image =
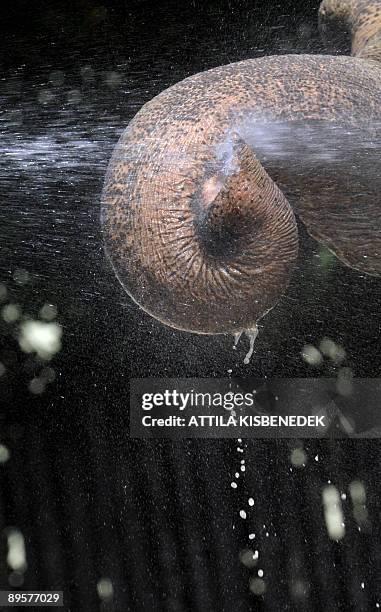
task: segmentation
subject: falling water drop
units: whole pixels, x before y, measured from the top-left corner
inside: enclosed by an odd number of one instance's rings
[[[243,331],[239,331],[234,334],[234,340],[233,349],[236,349],[239,341],[242,335]]]
[[[254,348],[254,344],[258,334],[258,328],[255,324],[254,328],[245,331],[246,336],[249,338],[250,346],[249,350],[244,360],[244,364],[246,365],[250,363],[250,360],[252,356]]]
[[[254,344],[259,332],[257,325],[254,325],[254,327],[250,329],[244,330],[239,331],[234,334],[234,342],[233,349],[236,349],[239,341],[243,333],[248,337],[250,343],[249,350],[245,357],[244,362],[245,365],[249,364],[253,353],[254,348]]]

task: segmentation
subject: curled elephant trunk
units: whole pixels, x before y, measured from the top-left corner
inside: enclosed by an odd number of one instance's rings
[[[116,155],[110,182],[106,182],[104,196],[109,208],[105,220],[107,248],[122,283],[133,298],[148,312],[164,323],[176,328],[201,333],[232,333],[255,328],[257,320],[274,305],[287,286],[298,251],[296,222],[290,205],[246,144],[233,134],[226,154],[217,146],[203,144],[193,147],[198,154],[174,149],[162,153],[160,168],[146,168],[150,175],[135,189],[133,201],[126,207],[125,184],[134,181],[134,173],[128,178],[123,146]],[[120,191],[116,190],[114,179],[118,166],[123,177]],[[184,172],[178,171],[185,159],[191,166]]]

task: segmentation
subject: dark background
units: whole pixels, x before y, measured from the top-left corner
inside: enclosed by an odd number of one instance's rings
[[[119,611],[343,610],[372,611],[380,601],[379,441],[244,441],[242,455],[234,441],[141,441],[128,438],[128,386],[130,377],[203,376],[277,376],[336,376],[344,366],[356,376],[379,376],[380,282],[343,267],[301,231],[302,248],[298,267],[286,296],[262,322],[251,366],[243,366],[245,347],[232,351],[232,338],[195,336],[165,328],[140,310],[121,289],[104,255],[99,224],[100,193],[107,163],[118,136],[139,108],[161,90],[189,75],[217,65],[270,54],[324,52],[316,26],[318,2],[175,1],[106,3],[87,0],[67,2],[11,2],[2,14],[0,101],[1,105],[0,206],[0,283],[7,285],[9,302],[19,304],[24,316],[36,317],[45,302],[56,305],[63,330],[62,349],[50,362],[56,377],[40,394],[30,392],[30,383],[47,364],[19,350],[18,323],[6,323],[0,315],[0,360],[6,371],[0,378],[0,442],[9,449],[10,459],[0,467],[0,587],[18,583],[24,589],[64,589],[69,609],[76,612]],[[322,507],[322,491],[329,481],[348,496],[343,503],[347,534],[338,544],[328,538]],[[313,369],[300,356],[305,344],[317,345],[327,336],[346,349],[346,359],[339,364],[327,359]],[[26,539],[27,569],[18,576],[6,565],[8,528],[18,528]],[[348,485],[355,479],[365,483],[368,519],[361,528],[353,517]],[[102,602],[96,585],[103,576],[113,583],[114,597]],[[304,446],[308,464],[297,470],[290,461],[291,450]],[[249,579],[264,570],[265,595],[250,593]],[[247,547],[260,552],[257,566],[250,569],[239,558]],[[229,486],[243,456],[247,464],[236,491]],[[28,271],[28,281],[20,284],[20,269]],[[246,522],[238,518],[241,507],[249,511]],[[256,500],[252,510],[246,505],[249,496]]]

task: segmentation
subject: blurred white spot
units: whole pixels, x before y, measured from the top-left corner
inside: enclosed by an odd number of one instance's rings
[[[45,303],[42,307],[39,312],[39,317],[47,321],[50,321],[54,319],[57,315],[57,309],[55,305],[47,303]]]
[[[341,346],[335,343],[332,339],[325,337],[321,342],[319,346],[321,352],[326,356],[336,363],[341,363],[345,359],[346,355],[345,349]]]
[[[2,444],[0,444],[0,463],[2,464],[6,463],[9,459],[10,455],[8,448]]]
[[[249,506],[254,506],[254,500],[253,498],[249,498],[248,502]]]
[[[366,506],[366,493],[364,485],[361,481],[352,481],[349,486],[349,490],[352,501],[353,507],[353,515],[357,523],[361,525],[367,521],[368,516],[368,512]]]
[[[237,488],[237,483],[233,482],[231,484],[232,489],[233,488]]]
[[[321,342],[320,345],[320,349],[324,355],[334,360],[338,349],[339,348],[334,341],[329,338],[325,337]]]
[[[352,500],[354,504],[365,504],[366,500],[366,493],[365,488],[362,482],[360,481],[354,481],[350,483],[349,488],[350,493]]]
[[[250,535],[249,533],[249,539],[251,540],[255,539],[255,534],[251,533]]]
[[[247,515],[245,510],[240,510],[239,514],[242,519],[246,519]]]
[[[29,388],[30,392],[37,395],[43,393],[45,389],[45,384],[46,384],[44,380],[36,377],[31,380],[29,384]]]
[[[249,589],[256,595],[262,595],[265,593],[266,587],[265,582],[260,578],[252,578],[250,581]]]
[[[239,556],[242,564],[249,568],[253,568],[256,565],[258,557],[256,554],[257,551],[253,552],[253,551],[249,549],[246,549],[241,551]]]
[[[259,577],[263,577],[264,573],[265,572],[261,569],[258,570],[258,575]]]
[[[110,600],[113,596],[113,586],[111,580],[107,578],[103,578],[98,581],[97,585],[97,589],[98,595],[102,600]]]
[[[302,448],[297,448],[292,450],[290,458],[292,464],[296,467],[305,467],[305,466],[307,462],[307,458],[306,454]]]
[[[25,544],[23,535],[20,530],[14,529],[10,529],[7,535],[8,550],[7,559],[8,564],[13,570],[20,571],[24,572],[27,566],[26,561]]]
[[[320,364],[322,361],[322,356],[320,352],[317,348],[312,345],[304,345],[303,349],[301,354],[304,361],[308,364],[312,366],[316,366]]]
[[[61,326],[55,323],[47,323],[34,320],[29,320],[22,323],[20,327],[19,345],[23,351],[28,353],[35,352],[43,359],[51,359],[61,348],[61,344],[62,330]]]
[[[21,310],[19,306],[16,304],[8,304],[2,308],[2,316],[5,322],[8,323],[12,323],[16,321],[20,318],[21,314]]]
[[[333,540],[339,540],[343,538],[345,534],[345,529],[344,520],[339,493],[335,486],[329,485],[322,490],[325,521],[329,537]]]

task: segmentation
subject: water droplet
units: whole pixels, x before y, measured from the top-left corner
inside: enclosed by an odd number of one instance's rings
[[[234,343],[233,348],[236,349],[239,341],[242,335],[243,331],[241,331],[234,334]]]
[[[249,364],[254,350],[254,344],[256,339],[258,335],[258,331],[259,331],[257,326],[253,327],[255,328],[249,330],[245,330],[245,334],[249,339],[250,345],[249,350],[245,357],[244,362],[245,365]]]

